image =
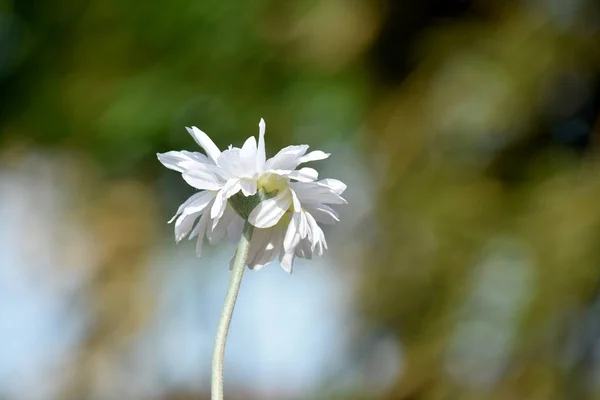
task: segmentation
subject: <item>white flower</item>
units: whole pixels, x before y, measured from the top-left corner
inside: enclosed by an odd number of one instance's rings
[[[254,226],[270,218],[260,219],[263,214],[269,215],[269,209],[285,207],[288,203],[286,198],[291,198],[291,208],[286,209],[282,218],[272,227],[254,229],[247,266],[253,269],[259,269],[272,262],[278,255],[282,269],[291,274],[295,257],[311,259],[315,252],[320,257],[328,246],[323,232],[318,223],[329,224],[336,224],[339,220],[339,214],[326,204],[343,204],[347,203],[340,195],[345,191],[346,185],[336,179],[325,179],[317,182],[290,182],[288,187],[279,192],[276,197],[264,201],[257,206],[250,215],[249,220]]]
[[[330,156],[322,151],[314,151],[307,154],[308,145],[287,146],[270,159],[266,159],[264,139],[265,123],[260,119],[258,145],[254,136],[247,139],[242,148],[230,147],[222,152],[207,135],[196,127],[186,129],[196,142],[205,150],[206,154],[184,151],[173,151],[157,155],[160,162],[168,168],[180,172],[188,184],[202,191],[192,196],[180,206],[170,223],[175,219],[175,236],[177,243],[189,234],[189,240],[197,236],[197,252],[200,256],[205,235],[211,244],[217,244],[226,233],[233,242],[239,240],[245,220],[233,209],[231,198],[239,193],[246,198],[256,198],[258,190],[270,197],[264,200],[246,217],[256,228],[252,240],[248,267],[259,268],[267,264],[279,254],[283,269],[290,271],[295,256],[310,258],[315,250],[320,256],[327,245],[324,235],[317,222],[330,223],[339,220],[338,215],[325,204],[341,204],[346,202],[340,195],[346,188],[340,181],[329,179],[317,181],[318,172],[311,168],[295,169],[302,163],[324,159]]]

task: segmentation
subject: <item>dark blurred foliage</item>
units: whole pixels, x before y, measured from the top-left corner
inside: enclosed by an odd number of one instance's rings
[[[89,193],[82,195],[82,213],[103,252],[95,275],[83,292],[97,313],[79,358],[73,361],[70,384],[64,389],[64,398],[84,399],[96,372],[153,310],[144,293],[136,293],[144,258],[156,233],[156,188],[183,189],[160,180],[164,173],[154,153],[193,146],[183,127],[196,124],[223,146],[254,134],[258,118],[265,117],[270,151],[299,140],[314,145],[333,140],[355,144],[377,185],[372,213],[364,215],[377,225],[373,231],[357,226],[352,232],[355,241],[368,246],[357,266],[356,303],[362,319],[356,328],[357,348],[367,353],[383,332],[402,345],[402,368],[383,399],[600,399],[600,330],[598,326],[600,294],[600,170],[597,145],[600,132],[600,6],[594,0],[423,0],[416,2],[395,0],[255,1],[237,2],[176,0],[139,3],[104,0],[42,2],[0,2],[0,140],[8,159],[33,146],[66,149],[91,161],[80,168],[90,172]],[[358,382],[355,393],[342,393],[339,398],[367,398]],[[183,197],[178,193],[166,200],[174,204]],[[172,399],[199,398],[173,394]]]
[[[314,40],[313,20],[336,10],[310,11],[317,3],[253,1],[234,3],[207,1],[152,2],[144,5],[128,2],[93,1],[56,3],[17,1],[4,12],[3,40],[11,44],[7,51],[10,62],[3,72],[1,117],[5,139],[26,137],[45,144],[72,146],[94,154],[108,170],[120,175],[143,167],[159,169],[153,154],[166,148],[179,148],[191,145],[183,126],[197,125],[226,144],[248,134],[248,127],[256,125],[258,115],[268,120],[271,132],[279,132],[269,139],[274,149],[290,141],[291,126],[316,126],[341,134],[360,120],[362,71],[351,68],[335,74],[310,63],[311,53],[325,50],[303,47],[301,40]],[[360,40],[370,32],[351,35]],[[352,58],[353,54],[340,54]]]
[[[383,145],[375,152],[388,154],[384,175],[387,180],[381,189],[377,210],[384,228],[363,262],[371,267],[363,286],[364,315],[396,333],[405,347],[406,371],[388,397],[398,399],[486,398],[495,399],[532,398],[597,398],[598,332],[595,323],[600,279],[600,215],[598,208],[600,189],[596,144],[600,112],[598,8],[593,2],[519,2],[460,3],[429,13],[433,20],[383,30],[376,55],[384,80],[382,91],[390,97],[371,119],[376,131],[383,132]],[[393,51],[396,34],[414,39],[403,50]],[[389,91],[389,83],[397,81],[399,86]]]

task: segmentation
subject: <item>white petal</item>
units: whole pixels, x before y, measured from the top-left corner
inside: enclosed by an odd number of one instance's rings
[[[320,257],[321,255],[322,257],[324,250],[328,248],[326,239],[323,233],[321,239],[319,242],[318,242],[316,247],[317,253]]]
[[[203,154],[199,152],[191,152],[183,150],[180,152],[195,160],[201,163],[211,165],[215,165],[214,161]]]
[[[267,248],[262,254],[259,258],[253,261],[252,265],[249,265],[249,268],[256,270],[259,270],[271,263],[277,255],[277,250]],[[270,242],[266,247],[272,246]]]
[[[235,212],[231,207],[227,207],[222,216],[218,221],[216,225],[207,230],[207,235],[210,245],[216,245],[221,241],[225,234],[229,225],[237,214]]]
[[[338,194],[337,194],[333,188],[319,183],[320,182],[291,182],[290,187],[296,194],[301,203],[317,203],[340,204],[345,204],[348,202]]]
[[[250,157],[254,158],[256,157],[257,147],[256,139],[252,136],[246,140],[244,144],[240,150],[240,154],[242,158]]]
[[[281,150],[273,157],[266,161],[265,170],[276,169],[290,170],[294,170],[297,166],[301,157],[305,154],[309,146],[307,145],[299,145],[295,146],[289,146]]]
[[[187,214],[183,214],[176,220],[174,229],[175,237],[176,242],[180,242],[190,231],[192,228],[194,223],[197,219],[200,214],[198,211],[197,213]]]
[[[256,139],[252,136],[246,140],[240,151],[240,164],[242,165],[243,169],[244,176],[249,176],[253,177],[256,175],[257,155],[257,146]]]
[[[210,211],[210,216],[212,220],[212,227],[216,226],[220,218],[223,214],[226,208],[227,204],[227,200],[221,191],[216,197]]]
[[[310,235],[308,238],[312,244],[311,250],[314,250],[315,246],[324,238],[324,234],[319,226],[315,220],[310,213],[304,213],[308,224],[310,228]]]
[[[198,168],[192,169],[185,171],[182,175],[185,181],[191,186],[201,190],[218,190],[223,186],[224,182],[221,177],[214,173],[214,168],[201,167],[203,168]]]
[[[269,250],[273,249],[276,255],[280,252],[283,247],[284,236],[286,231],[287,227],[285,223],[281,223],[272,228],[273,232],[271,237],[271,241],[267,247],[268,251]]]
[[[248,197],[253,195],[256,194],[257,190],[257,180],[252,180],[244,179],[240,181],[240,186],[243,194]]]
[[[213,160],[209,158],[205,155],[199,152],[192,152],[185,150],[181,150],[179,153],[194,161],[196,161],[202,164],[215,166],[215,164]]]
[[[205,233],[208,225],[209,219],[208,213],[203,213],[198,224],[195,229],[198,235],[196,246],[196,253],[198,257],[201,257]]]
[[[160,162],[166,167],[172,170],[179,172],[183,172],[199,162],[182,152],[176,151],[171,151],[166,153],[157,153],[157,157]]]
[[[164,153],[157,153],[157,158],[164,166],[168,168],[180,172],[184,172],[182,171],[186,169],[180,166],[180,162],[190,161],[190,159],[186,156],[177,151],[171,151]]]
[[[230,179],[223,188],[222,191],[223,192],[226,199],[228,199],[239,192],[242,188],[242,180]]]
[[[232,176],[225,170],[219,166],[215,164],[199,164],[195,167],[191,169],[195,170],[198,169],[203,170],[214,175],[216,179],[223,183],[232,178]]]
[[[340,181],[336,179],[332,179],[328,178],[330,179],[324,179],[317,182],[318,183],[326,186],[332,189],[336,194],[340,195],[346,190],[347,186],[347,185]]]
[[[310,233],[310,226],[307,221],[306,214],[306,213],[302,211],[303,212],[295,213],[299,215],[298,233],[299,231],[300,238],[306,238]]]
[[[302,210],[302,206],[294,190],[290,189],[292,196],[293,211],[296,212],[296,213],[301,211]]]
[[[274,258],[274,250],[267,251],[267,247],[270,243],[271,237],[273,229],[255,229],[252,236],[250,252],[247,264],[249,268],[254,269],[258,269],[266,263],[260,263],[261,259],[264,258],[266,253],[270,253],[267,255],[270,256],[272,252]]]
[[[217,192],[207,191],[203,191],[195,194],[188,198],[178,209],[175,215],[171,219],[168,223],[172,223],[178,215],[184,212],[184,210],[188,209],[188,214],[193,212],[197,212],[202,211],[203,208],[207,206],[214,197]]]
[[[324,240],[321,243],[321,241],[316,243],[316,246],[314,246],[314,249],[311,249],[311,254],[313,255],[315,254],[320,257],[324,254],[324,249],[328,248],[326,246],[326,244]]]
[[[241,184],[239,180],[235,179],[230,179],[223,187],[216,196],[215,201],[211,209],[210,215],[213,220],[213,226],[215,226],[219,219],[223,214],[225,210],[227,203],[228,198],[232,196],[241,190]]]
[[[217,162],[220,167],[229,174],[230,177],[239,178],[247,176],[250,177],[253,175],[247,171],[245,165],[241,161],[241,149],[236,148],[232,148],[222,152]]]
[[[284,253],[283,256],[280,256],[280,264],[282,268],[285,272],[291,273],[293,269],[293,264],[295,257],[295,256],[294,252],[290,253]]]
[[[190,128],[186,127],[187,130],[199,146],[200,146],[204,149],[209,158],[210,158],[216,163],[217,160],[221,153],[219,149],[209,137],[208,135],[196,127]]]
[[[266,126],[264,119],[261,118],[259,125],[259,135],[257,152],[256,163],[256,167],[259,174],[263,172],[264,170],[266,159],[266,154],[264,138]]]
[[[196,236],[200,235],[204,237],[206,233],[207,224],[209,220],[208,215],[208,213],[201,213],[200,219],[199,222],[190,233],[188,237],[188,240],[192,240]]]
[[[318,179],[318,173],[315,169],[309,168],[303,168],[299,170],[283,170],[279,169],[275,170],[272,170],[272,172],[282,176],[285,176],[292,179],[303,182],[312,182]]]
[[[339,216],[337,212],[330,207],[326,205],[322,204],[318,204],[306,203],[305,206],[306,211],[311,213],[317,222],[328,224],[334,224],[340,221]]]
[[[289,190],[283,190],[274,197],[263,201],[257,206],[254,209],[250,214],[248,219],[252,224],[258,228],[266,228],[274,226],[289,208],[292,202],[292,197]]]
[[[184,214],[189,214],[203,211],[204,209],[208,207],[211,202],[215,197],[216,193],[212,191],[204,191],[199,193],[199,195],[191,202],[185,206],[182,212]]]
[[[309,153],[303,156],[299,159],[299,164],[305,163],[308,162],[322,160],[328,158],[331,154],[318,150]]]
[[[288,225],[283,241],[283,247],[286,252],[292,252],[297,245],[300,240],[299,227],[300,219],[299,217],[300,213],[294,213]]]

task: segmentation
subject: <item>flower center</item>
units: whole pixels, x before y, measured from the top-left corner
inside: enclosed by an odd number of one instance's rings
[[[276,193],[285,189],[289,186],[289,178],[283,177],[280,175],[273,173],[267,173],[260,176],[257,181],[257,187],[260,191],[261,188],[265,193]]]

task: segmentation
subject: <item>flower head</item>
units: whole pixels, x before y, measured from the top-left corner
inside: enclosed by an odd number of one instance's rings
[[[342,182],[332,179],[318,180],[318,172],[311,168],[296,168],[303,163],[329,158],[329,154],[317,150],[307,154],[308,145],[287,146],[270,159],[266,159],[264,139],[265,121],[260,119],[258,143],[253,136],[246,140],[242,148],[230,147],[222,152],[207,135],[196,127],[187,128],[188,132],[205,151],[206,155],[197,152],[173,151],[157,155],[160,162],[168,168],[180,172],[187,183],[201,191],[193,195],[181,205],[171,221],[175,220],[175,238],[178,242],[187,236],[191,239],[197,236],[197,254],[201,254],[203,240],[206,235],[211,244],[217,244],[226,233],[233,242],[239,239],[246,219],[256,227],[252,240],[248,267],[257,269],[271,262],[279,255],[282,267],[291,273],[294,257],[311,258],[315,251],[320,256],[327,247],[324,235],[317,222],[332,223],[339,221],[338,214],[326,204],[342,204],[347,203],[341,196],[346,187]]]
[[[278,256],[282,268],[288,272],[292,271],[294,259],[299,258],[311,259],[314,253],[321,256],[327,247],[325,236],[318,223],[327,224],[334,224],[339,222],[339,214],[327,204],[346,204],[346,200],[341,197],[347,186],[336,179],[325,179],[317,182],[292,182],[274,198],[266,200],[259,204],[250,215],[249,221],[260,229],[254,229],[248,265],[251,269],[259,269],[271,262]],[[262,227],[262,222],[272,220],[262,216],[269,215],[269,209],[279,209],[285,207],[288,202],[287,198],[291,198],[291,204],[274,226]]]

